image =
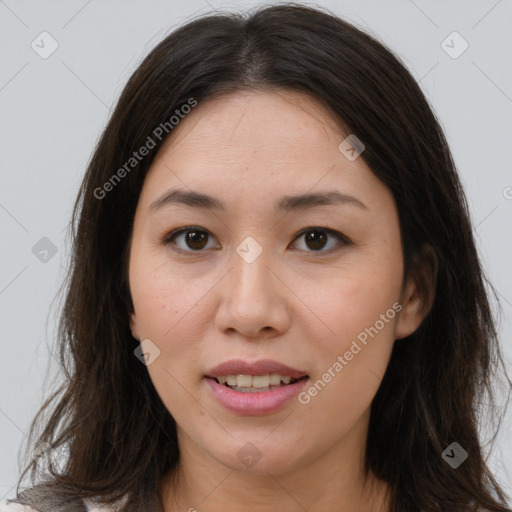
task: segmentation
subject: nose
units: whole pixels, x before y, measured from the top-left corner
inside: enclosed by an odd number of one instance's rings
[[[290,307],[289,303],[291,292],[283,282],[276,265],[272,266],[264,251],[257,259],[249,263],[235,253],[229,264],[233,267],[224,280],[220,288],[221,300],[216,316],[216,327],[225,333],[236,332],[247,338],[271,338],[283,334],[290,327]]]

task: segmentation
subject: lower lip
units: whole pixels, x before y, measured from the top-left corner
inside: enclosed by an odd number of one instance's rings
[[[232,412],[245,415],[258,415],[272,413],[282,408],[295,397],[299,394],[306,384],[309,378],[303,378],[292,384],[289,384],[273,390],[260,392],[246,393],[233,390],[219,383],[215,380],[211,378],[205,378],[209,386],[219,403]]]

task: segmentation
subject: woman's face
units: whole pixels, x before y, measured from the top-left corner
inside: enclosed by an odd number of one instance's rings
[[[403,261],[397,209],[392,194],[348,144],[326,110],[312,98],[294,91],[232,93],[197,105],[174,129],[171,137],[161,149],[146,178],[136,211],[129,265],[130,289],[134,306],[131,325],[133,335],[144,343],[147,369],[158,394],[177,424],[181,455],[201,454],[201,464],[218,464],[239,470],[283,473],[312,463],[320,458],[361,460],[371,403],[385,371],[395,339],[406,336],[416,329],[420,320],[414,313],[414,285],[403,284]],[[308,378],[276,390],[251,393],[229,389],[210,378],[216,366],[236,359],[249,364],[270,360],[287,366]],[[235,382],[241,386],[268,386],[263,375],[293,373],[264,363],[261,367],[220,369],[220,374],[247,375]],[[200,194],[212,198],[183,200],[178,195],[162,200],[171,191]],[[247,374],[262,376],[252,381]]]

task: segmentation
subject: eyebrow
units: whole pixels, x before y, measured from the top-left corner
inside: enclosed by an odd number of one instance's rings
[[[276,212],[293,210],[295,211],[309,209],[317,206],[332,205],[349,205],[368,210],[367,206],[357,198],[351,195],[337,191],[326,191],[324,192],[312,193],[290,196],[284,196],[275,204],[274,208]],[[226,211],[226,207],[223,202],[209,195],[193,191],[186,191],[173,189],[166,192],[160,197],[151,203],[148,209],[148,215],[170,204],[183,204],[190,207],[205,209],[211,209],[221,211]]]

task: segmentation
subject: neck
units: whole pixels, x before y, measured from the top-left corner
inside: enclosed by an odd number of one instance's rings
[[[251,512],[272,512],[278,509],[294,512],[323,512],[327,511],[346,512],[390,512],[390,498],[388,485],[370,474],[366,479],[363,470],[364,451],[351,444],[339,449],[331,447],[326,453],[307,464],[298,464],[299,469],[274,474],[269,470],[255,471],[256,466],[250,470],[244,471],[236,470],[215,461],[201,450],[195,451],[195,446],[187,443],[185,449],[181,451],[180,464],[165,477],[161,488],[165,512],[189,511],[232,512],[247,509],[249,503]]]

